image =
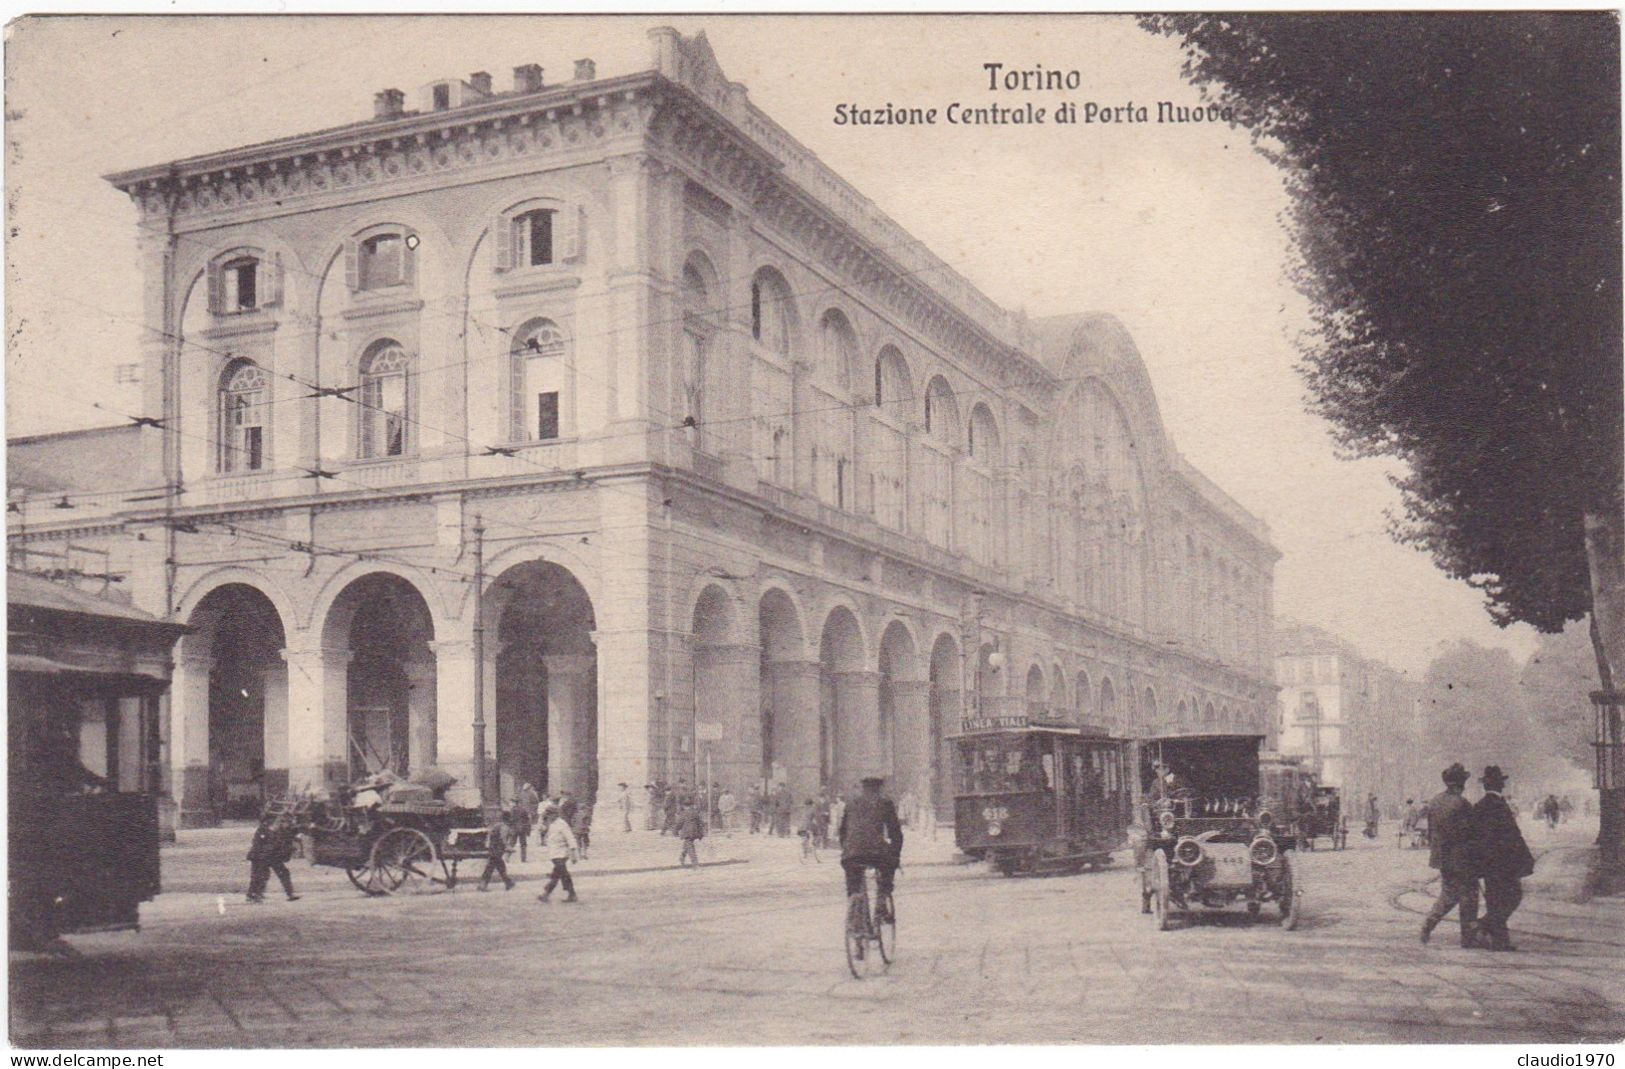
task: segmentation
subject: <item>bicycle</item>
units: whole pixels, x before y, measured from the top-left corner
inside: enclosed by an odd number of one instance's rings
[[[871,866],[865,866],[862,890],[849,898],[844,934],[847,963],[854,978],[863,979],[867,970],[873,966],[874,959],[869,950],[872,943],[884,970],[896,957],[896,913],[893,895],[879,894],[875,869]],[[875,906],[871,912],[871,900]]]

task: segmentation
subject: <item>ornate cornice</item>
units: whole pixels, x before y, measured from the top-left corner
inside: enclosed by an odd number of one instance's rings
[[[327,131],[105,176],[109,182],[132,197],[147,223],[173,214],[177,225],[219,225],[284,214],[334,200],[366,199],[432,188],[454,181],[478,180],[563,164],[571,156],[623,137],[641,137],[651,114],[649,95],[657,76],[647,73],[599,82],[574,83],[532,94],[503,97],[468,107],[354,124]]]

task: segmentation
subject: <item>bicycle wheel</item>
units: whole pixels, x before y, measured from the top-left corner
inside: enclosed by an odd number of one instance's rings
[[[868,939],[868,901],[866,895],[854,895],[849,898],[844,928],[844,941],[847,963],[852,976],[857,979],[864,979],[863,964],[866,959],[866,946]]]
[[[883,963],[889,966],[896,958],[896,915],[894,899],[891,894],[877,894],[875,900],[875,926],[876,941]]]

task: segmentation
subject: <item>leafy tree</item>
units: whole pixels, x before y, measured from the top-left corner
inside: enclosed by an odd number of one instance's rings
[[[1599,677],[1606,689],[1625,682],[1625,438],[1622,413],[1619,25],[1613,13],[1149,15],[1142,25],[1181,40],[1187,77],[1250,128],[1256,146],[1282,165],[1293,204],[1287,220],[1303,256],[1297,281],[1313,302],[1316,326],[1301,356],[1314,410],[1329,420],[1346,455],[1400,458],[1402,514],[1390,518],[1395,537],[1428,553],[1443,571],[1485,592],[1490,617],[1503,626],[1519,620],[1551,634],[1588,614]],[[1604,860],[1619,872],[1625,791],[1603,799]]]
[[[1586,696],[1598,688],[1595,659],[1587,629],[1582,626],[1570,626],[1559,634],[1542,636],[1539,645],[1523,666],[1519,681],[1524,703],[1553,750],[1580,768],[1589,769],[1593,764],[1594,710]]]
[[[1513,778],[1512,789],[1521,796],[1551,772],[1551,759],[1541,760],[1535,755],[1549,748],[1536,740],[1519,685],[1519,667],[1506,650],[1488,648],[1469,641],[1459,641],[1447,647],[1430,664],[1424,679],[1426,743],[1436,769],[1458,760],[1476,773],[1491,763],[1503,766]]]

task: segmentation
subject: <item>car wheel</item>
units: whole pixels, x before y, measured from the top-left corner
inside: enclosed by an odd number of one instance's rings
[[[1157,930],[1166,932],[1171,926],[1169,891],[1170,876],[1166,855],[1158,850],[1154,860],[1154,875],[1153,901]]]
[[[1281,914],[1280,923],[1284,929],[1293,930],[1298,927],[1303,905],[1303,890],[1301,881],[1296,875],[1290,854],[1282,854],[1283,874],[1278,884],[1279,906]]]

